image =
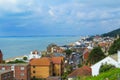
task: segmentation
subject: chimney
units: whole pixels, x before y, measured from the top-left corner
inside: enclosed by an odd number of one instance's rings
[[[120,51],[118,51],[117,55],[118,53],[118,63],[120,63]]]

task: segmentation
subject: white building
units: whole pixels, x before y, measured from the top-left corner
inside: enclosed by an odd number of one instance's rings
[[[107,63],[107,64],[111,64],[118,68],[120,68],[120,51],[118,51],[118,53],[107,57],[95,64],[91,66],[92,72],[92,76],[95,76],[99,74],[99,70],[101,65]]]
[[[29,60],[33,58],[41,58],[41,52],[39,52],[35,50],[36,51],[31,52],[28,58]]]

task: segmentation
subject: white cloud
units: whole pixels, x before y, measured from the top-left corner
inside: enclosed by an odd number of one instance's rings
[[[51,10],[49,10],[48,13],[52,16],[54,17],[55,15],[53,11]]]

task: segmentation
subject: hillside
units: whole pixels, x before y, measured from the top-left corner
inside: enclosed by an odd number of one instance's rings
[[[112,69],[108,71],[100,74],[100,75],[93,77],[79,77],[76,79],[74,80],[119,80],[120,78],[120,69]]]
[[[114,37],[115,37],[119,34],[120,36],[120,28],[118,29],[117,29],[107,33],[100,35],[105,37],[107,36]]]

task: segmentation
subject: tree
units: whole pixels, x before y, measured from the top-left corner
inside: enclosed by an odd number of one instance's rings
[[[68,57],[69,56],[70,56],[72,52],[72,50],[68,49],[64,51]]]
[[[24,58],[23,56],[23,60],[27,60],[29,59],[25,56]]]
[[[90,64],[94,64],[104,58],[105,58],[105,56],[103,52],[99,46],[97,47],[96,47],[91,51],[89,55],[88,60],[90,63]]]
[[[120,50],[120,38],[114,41],[114,42],[109,49],[108,53],[109,51],[109,55],[117,53],[118,50]]]
[[[115,68],[115,66],[114,65],[105,63],[106,64],[102,64],[100,68],[99,73],[105,72],[110,70],[111,69]]]

